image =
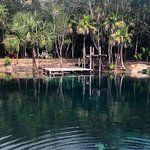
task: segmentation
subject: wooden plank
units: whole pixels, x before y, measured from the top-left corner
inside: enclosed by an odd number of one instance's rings
[[[92,69],[84,68],[45,68],[42,70],[52,72],[65,72],[66,71],[67,72],[72,71],[70,72],[75,71],[92,71]]]
[[[96,54],[92,55],[92,57],[107,57],[107,55],[105,54]]]
[[[44,67],[43,72],[46,72],[48,76],[49,75],[54,75],[55,76],[59,75],[63,75],[71,73],[76,73],[74,72],[78,73],[82,73],[80,74],[85,73],[87,73],[92,74],[90,73],[94,70],[86,68],[79,68],[73,67],[75,68],[45,68]]]
[[[92,54],[92,57],[107,57],[107,55],[105,54]],[[91,55],[86,55],[86,58],[89,58],[90,56]]]

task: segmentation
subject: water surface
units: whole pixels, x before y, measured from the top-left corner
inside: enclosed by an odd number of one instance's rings
[[[100,77],[88,76],[80,76],[78,77],[68,77],[46,78],[40,79],[36,78],[32,79],[12,79],[8,80],[2,79],[0,81],[0,149],[18,149],[18,150],[22,149],[67,150],[146,150],[150,149],[150,79],[136,79],[124,77],[104,76]]]

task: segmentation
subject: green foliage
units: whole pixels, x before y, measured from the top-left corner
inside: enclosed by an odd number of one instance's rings
[[[112,63],[109,64],[109,69],[112,70],[115,68],[115,65]]]
[[[18,12],[13,18],[12,27],[11,29],[13,33],[17,35],[20,38],[25,41],[25,40],[28,41],[32,41],[32,39],[36,31],[37,24],[38,20],[36,20],[36,14],[32,14],[31,12]]]
[[[111,74],[109,77],[110,80],[113,81],[115,77],[113,77],[115,76]]]
[[[138,60],[142,60],[146,58],[147,58],[147,61],[149,59],[150,55],[150,48],[146,48],[142,47],[141,53],[139,53],[135,55],[134,56],[135,59]]]
[[[52,33],[52,24],[49,22],[44,22],[39,28],[39,30],[37,32],[37,41],[38,45],[42,48],[46,46],[51,47],[52,45],[52,43],[54,39],[54,37]]]
[[[142,72],[143,74],[147,74],[150,75],[150,67],[146,68],[148,69],[143,69]]]
[[[6,17],[7,13],[7,10],[5,5],[0,4],[0,28],[4,28],[5,26]]]
[[[84,14],[82,19],[80,20],[79,21],[77,28],[77,32],[78,34],[82,34],[85,35],[90,33],[90,32],[94,34],[95,34],[96,30],[97,30],[92,24],[91,20],[91,16],[90,15],[86,15]]]
[[[115,26],[119,28],[124,28],[126,25],[124,21],[117,21],[119,22],[115,22]]]
[[[142,60],[142,54],[140,52],[139,54],[135,54],[133,57],[137,60]]]
[[[150,69],[149,67],[146,71],[146,73],[150,75]]]
[[[118,18],[116,15],[112,14],[111,16],[106,17],[104,23],[103,23],[105,30],[108,30],[112,32],[110,33],[112,33],[115,27],[115,22],[117,22]]]
[[[5,57],[4,62],[4,66],[6,66],[6,67],[10,65],[11,65],[12,61],[12,59],[8,57]]]
[[[6,18],[7,10],[5,5],[0,4],[0,19],[2,19]]]
[[[115,45],[122,44],[126,46],[127,44],[131,43],[131,35],[128,31],[128,27],[124,21],[117,21],[119,22],[115,22],[114,28],[115,26],[114,33],[113,32],[110,36],[110,41]]]
[[[13,54],[18,51],[19,51],[19,47],[20,41],[18,37],[16,36],[7,36],[4,40],[4,44],[5,48],[8,53]]]
[[[68,45],[71,43],[71,39],[67,39],[63,42]]]
[[[70,45],[78,45],[76,38],[77,38],[77,34],[83,35],[82,37],[86,39],[89,35],[92,44],[97,50],[101,45],[103,53],[111,53],[110,50],[104,50],[105,45],[109,45],[113,49],[115,45],[115,47],[124,46],[123,50],[130,45],[131,49],[135,49],[134,47],[136,39],[139,41],[148,40],[150,31],[149,24],[149,11],[150,5],[145,1],[141,2],[141,1],[130,0],[132,1],[124,0],[123,1],[117,0],[89,1],[91,5],[85,0],[73,1],[69,0],[61,1],[43,1],[40,6],[40,2],[33,0],[31,5],[27,5],[27,1],[23,0],[17,1],[3,0],[0,6],[0,28],[4,29],[6,27],[3,31],[10,35],[18,37],[20,41],[20,47],[24,48],[30,45],[33,48],[38,47],[43,48],[47,47],[50,49],[51,45],[56,45],[56,49],[60,50],[65,48],[66,41],[69,39],[73,40],[67,44]],[[148,60],[150,50],[146,49],[141,52],[143,56],[134,56],[138,58],[136,59],[141,59]],[[148,42],[144,42],[147,44],[143,47],[148,47],[150,46]],[[144,44],[139,43],[138,47]],[[5,25],[7,20],[7,26]],[[57,46],[56,42],[58,42]]]
[[[6,81],[10,81],[14,78],[13,77],[10,73],[10,75],[6,75],[5,78]]]
[[[149,58],[150,56],[150,48],[148,47],[146,48],[142,47],[142,57],[144,58],[145,57]]]
[[[46,46],[49,46],[49,48],[52,44],[53,37],[52,34],[52,24],[49,22],[44,22],[38,18],[38,16],[35,12],[34,14],[31,12],[18,12],[13,18],[12,29],[11,27],[12,32],[18,36],[20,40],[23,45],[27,45],[29,42],[32,47],[33,48],[36,44],[40,47],[42,48]]]

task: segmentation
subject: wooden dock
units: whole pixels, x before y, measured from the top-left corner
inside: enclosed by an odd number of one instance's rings
[[[74,73],[87,74],[91,74],[93,71],[93,69],[83,68],[78,67],[75,67],[71,68],[44,68],[43,70],[44,74],[49,75],[55,76],[69,74]]]
[[[86,53],[86,49],[84,46],[83,51],[83,57],[80,61],[80,59],[78,59],[78,66],[81,66],[79,67],[62,68],[43,68],[43,70],[44,74],[52,76],[55,76],[69,74],[76,73],[80,74],[84,74],[89,75],[87,74],[92,74],[94,69],[95,64],[95,60],[96,58],[98,63],[99,68],[99,72],[103,71],[102,70],[102,57],[107,57],[107,55],[106,54],[102,54],[101,51],[101,47],[99,47],[99,53],[95,54],[94,50],[96,49],[91,47],[90,48],[90,53],[88,56]],[[87,65],[86,60],[88,57],[88,63]],[[90,67],[88,68],[85,67]],[[90,66],[87,66],[88,65]]]

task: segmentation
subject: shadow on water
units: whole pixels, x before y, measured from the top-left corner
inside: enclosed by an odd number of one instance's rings
[[[150,79],[135,79],[124,76],[103,76],[83,76],[57,77],[53,78],[51,77],[27,79],[17,79],[9,78],[9,80],[3,79],[0,80],[0,149],[39,149],[68,150],[83,150],[92,149],[101,150],[106,149],[110,150],[121,149],[150,149]]]

